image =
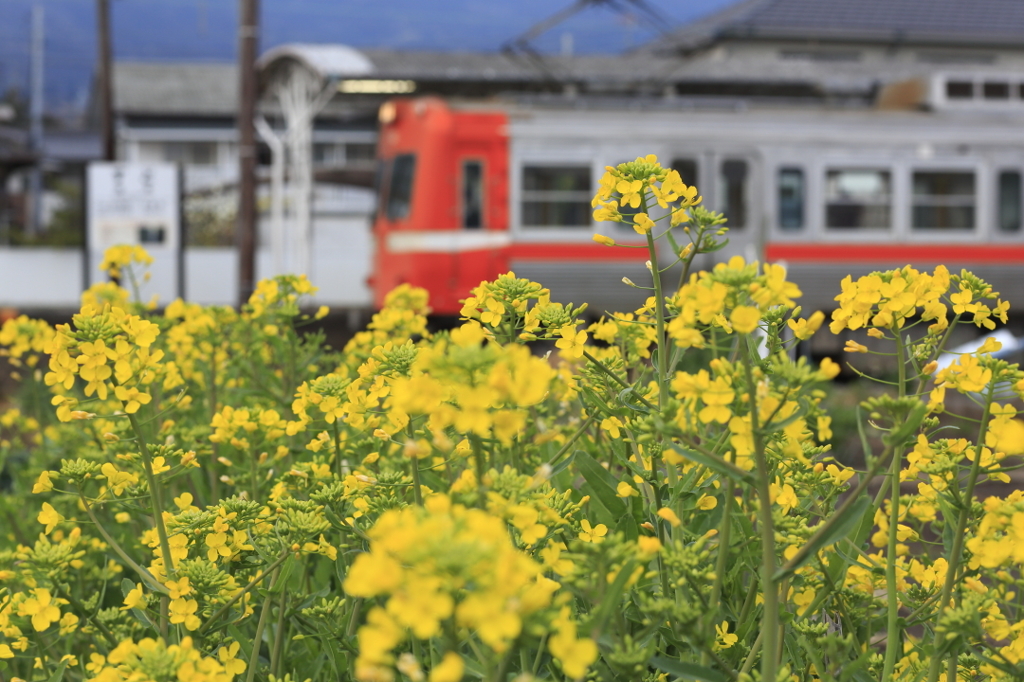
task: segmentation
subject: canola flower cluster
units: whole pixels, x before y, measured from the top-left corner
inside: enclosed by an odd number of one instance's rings
[[[1024,678],[1024,629],[1019,596],[1024,588],[1024,500],[1020,492],[977,499],[983,483],[1005,484],[1024,449],[1024,424],[1018,416],[1024,372],[996,356],[996,340],[938,366],[951,333],[961,325],[986,331],[1007,320],[1007,304],[971,273],[904,268],[843,280],[829,331],[846,336],[846,362],[871,352],[892,358],[891,389],[863,402],[858,415],[864,462],[855,468],[837,460],[830,384],[842,369],[837,358],[795,358],[795,345],[822,331],[824,311],[802,316],[799,291],[780,266],[724,256],[710,271],[692,271],[696,256],[728,249],[723,217],[702,208],[697,191],[650,155],[608,170],[594,200],[595,218],[632,225],[650,254],[650,295],[632,310],[585,318],[586,306],[554,301],[544,285],[506,273],[469,291],[457,327],[432,333],[426,292],[406,285],[394,290],[367,326],[338,351],[304,328],[329,313],[307,303],[317,290],[303,275],[262,280],[242,311],[173,301],[159,314],[141,298],[148,255],[134,246],[110,251],[103,267],[115,279],[83,293],[82,310],[65,326],[17,317],[0,326],[0,348],[22,381],[17,404],[0,414],[0,519],[0,674],[6,680],[85,680],[147,682],[421,681],[638,680],[1014,680]]]

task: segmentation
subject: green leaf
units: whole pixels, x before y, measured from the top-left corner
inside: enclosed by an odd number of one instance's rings
[[[330,631],[322,625],[318,625],[318,631],[320,634],[320,642],[324,647],[331,665],[334,669],[335,679],[341,679],[345,677],[348,671],[348,659],[346,655],[343,651],[339,651],[333,644],[334,637]]]
[[[636,562],[630,559],[619,570],[614,581],[603,596],[600,606],[591,619],[589,627],[592,636],[601,635],[604,631],[613,613],[619,610],[622,595],[628,581],[632,575],[635,568]]]
[[[574,454],[577,467],[585,481],[585,486],[593,495],[594,501],[607,512],[606,520],[611,524],[616,524],[620,518],[628,512],[622,499],[618,497],[616,489],[618,483],[611,474],[588,453],[578,449]]]
[[[48,682],[61,682],[69,662],[69,660],[63,660],[58,666],[53,675],[49,678]]]
[[[660,656],[656,656],[651,659],[650,663],[659,670],[676,676],[684,680],[697,680],[703,682],[725,682],[729,679],[725,674],[697,664],[680,661]]]
[[[636,387],[631,386],[622,390],[618,394],[617,399],[620,404],[629,409],[640,413],[649,414],[650,410],[645,406],[638,402],[636,404],[628,402],[628,398],[633,395],[640,397]]]
[[[814,557],[820,549],[839,541],[846,537],[858,527],[865,514],[872,505],[872,498],[867,494],[862,494],[847,511],[831,516],[822,529],[814,534],[810,539],[787,564],[778,570],[773,577],[773,581],[779,581],[792,574]]]
[[[730,239],[725,239],[720,242],[715,243],[714,245],[708,248],[701,247],[701,253],[712,253],[720,250],[726,247],[729,243]]]
[[[672,445],[672,449],[687,459],[740,483],[756,484],[753,474],[717,456],[706,454]]]
[[[230,624],[226,629],[228,633],[240,646],[238,659],[250,660],[252,653],[252,637],[244,635],[236,625]]]
[[[864,455],[864,462],[871,462],[872,458],[872,451],[868,437],[864,428],[864,420],[861,413],[861,407],[858,403],[856,410],[856,421],[859,435]]]
[[[574,462],[576,454],[574,451],[552,468],[549,478],[553,478],[569,467]]]
[[[622,532],[627,541],[636,541],[639,535],[638,525],[632,515],[627,514],[623,516],[619,522],[615,527],[615,532]]]
[[[272,585],[267,590],[269,594],[281,594],[285,589],[292,572],[298,562],[294,556],[290,556],[278,570],[278,574]]]
[[[927,404],[923,402],[918,402],[911,410],[904,421],[899,428],[892,431],[883,437],[883,442],[887,445],[894,447],[900,447],[908,437],[918,429],[928,412]]]

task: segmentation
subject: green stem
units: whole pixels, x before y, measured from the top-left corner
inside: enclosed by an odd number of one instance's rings
[[[740,670],[740,675],[748,675],[751,669],[752,669],[755,658],[762,645],[765,633],[764,628],[760,629],[756,638]]]
[[[888,446],[882,455],[861,478],[857,486],[846,497],[843,503],[836,508],[826,521],[815,526],[815,532],[805,543],[803,547],[784,565],[780,569],[775,578],[780,579],[792,573],[796,567],[802,564],[808,552],[808,548],[815,546],[818,539],[830,531],[833,526],[844,520],[846,514],[866,491],[871,481],[887,461],[893,446]],[[877,508],[881,501],[877,499],[872,508]]]
[[[112,647],[116,647],[119,642],[105,625],[92,615],[86,615],[87,610],[84,606],[73,594],[70,589],[66,590],[62,589],[59,584],[55,584],[55,590],[59,596],[66,598],[75,610],[83,615],[93,625],[94,625]]]
[[[659,270],[657,266],[657,253],[653,235],[649,231],[646,236],[649,253],[652,265],[651,270],[654,285],[656,325],[657,365],[657,377],[659,389],[658,402],[659,411],[664,408],[666,397],[666,390],[668,382],[668,359],[665,326],[665,316],[662,283]],[[646,202],[644,202],[643,210],[646,210]]]
[[[898,537],[900,484],[900,474],[902,467],[902,446],[895,449],[890,468],[890,506],[887,551],[886,574],[887,608],[887,632],[882,682],[891,680],[902,639],[899,635],[899,602],[897,588],[896,559]],[[906,396],[906,365],[905,348],[900,328],[894,323],[890,331],[895,335],[898,367],[898,392],[900,399]]]
[[[647,232],[646,237],[651,266],[650,268],[654,289],[654,305],[656,321],[656,330],[657,362],[656,371],[658,387],[658,412],[663,411],[667,400],[668,374],[668,358],[665,325],[664,297],[655,241],[652,232]],[[661,490],[661,452],[662,444],[658,441],[651,449],[651,482],[653,490],[656,510],[660,510],[663,506]],[[670,585],[665,567],[659,553],[659,572],[664,596],[668,597],[670,593]],[[667,533],[664,520],[656,516],[655,521],[660,541],[664,546],[667,542]],[[641,209],[646,213],[647,209],[646,197],[643,196]]]
[[[623,388],[632,390],[632,386],[609,369],[599,360],[588,351],[584,350],[582,355],[595,366],[600,371],[610,378]],[[642,404],[650,410],[657,410],[658,408],[636,392],[633,392],[633,396]]]
[[[414,457],[410,459],[410,467],[412,472],[413,488],[415,503],[419,506],[423,506],[423,502],[421,476],[419,466],[419,459]]]
[[[695,238],[691,240],[693,248],[688,256],[682,261],[683,267],[680,277],[677,289],[681,289],[685,284],[689,277],[689,273],[694,259],[698,253],[698,246],[702,240],[703,230],[702,226],[698,226],[698,230]]]
[[[887,630],[884,665],[881,680],[885,682],[891,680],[898,653],[900,649],[899,644],[902,639],[899,635],[899,606],[896,569],[897,535],[899,519],[900,472],[902,465],[902,448],[898,448],[892,460],[890,471],[890,506],[886,568],[885,566],[887,601]]]
[[[284,633],[286,629],[285,616],[287,608],[288,594],[286,591],[282,591],[281,599],[279,605],[279,611],[273,646],[271,652],[271,670],[275,677],[280,677],[281,669],[282,653],[284,641]]]
[[[269,615],[271,599],[269,594],[263,604],[253,641],[253,645],[248,667],[246,682],[253,682],[258,664],[259,655],[266,623]]]
[[[415,456],[410,459],[410,466],[413,483],[413,488],[415,503],[419,506],[423,507],[421,476],[419,468],[419,459]],[[411,418],[407,425],[406,431],[409,439],[414,443],[415,437],[415,433],[412,420]]]
[[[291,549],[286,549],[278,558],[263,571],[249,582],[240,592],[235,595],[227,602],[204,623],[196,633],[197,636],[204,634],[214,622],[215,622],[222,616],[235,604],[279,566],[288,558],[291,553]]]
[[[734,483],[732,479],[728,479],[723,512],[723,517],[719,531],[718,555],[716,559],[716,566],[715,577],[709,602],[710,606],[709,612],[712,622],[717,622],[717,615],[720,611],[721,592],[729,551],[731,528],[731,509],[734,492]]]
[[[361,609],[362,600],[358,598],[353,600],[351,613],[346,627],[345,636],[346,639],[350,638],[355,634]]]
[[[207,467],[208,484],[210,489],[208,498],[204,507],[210,506],[219,499],[218,480],[216,469],[216,465],[219,455],[219,443],[213,442],[211,460]],[[211,424],[218,412],[217,406],[218,402],[216,384],[216,349],[211,354],[208,379],[209,420]]]
[[[486,472],[486,467],[484,459],[484,455],[479,437],[471,434],[470,439],[476,470],[478,489],[478,503],[482,509],[486,503],[486,490],[484,484],[484,479]]]
[[[87,514],[96,527],[98,531],[107,543],[122,560],[137,573],[151,590],[166,594],[168,589],[160,583],[152,573],[130,558],[120,545],[112,538],[96,517],[84,494],[79,489],[79,498]]]
[[[335,462],[339,479],[343,479],[341,444],[340,427],[336,418],[332,424],[333,428],[334,445],[335,455]]]
[[[128,272],[130,282],[135,300],[136,304],[142,304],[140,289],[131,264],[127,264],[124,269]]]
[[[258,474],[258,464],[255,450],[249,451],[250,475],[250,487],[251,499],[254,501],[258,500],[259,485]]]
[[[763,437],[761,432],[753,371],[750,356],[754,351],[748,335],[746,339],[747,348],[739,353],[746,375],[751,427],[754,443],[754,455],[758,474],[756,490],[759,500],[760,529],[762,545],[762,556],[763,616],[761,630],[764,636],[761,670],[761,679],[770,682],[775,682],[777,673],[780,629],[778,590],[775,581],[776,554],[770,490],[770,480]]]
[[[963,497],[952,548],[948,561],[947,571],[941,594],[938,610],[932,622],[938,624],[947,609],[955,586],[965,540],[967,524],[969,520],[974,490],[980,471],[982,450],[986,435],[995,386],[990,384],[986,393],[985,405],[974,452],[974,460],[971,467]],[[942,641],[942,633],[936,627],[933,637],[933,652],[927,680],[931,682],[938,682],[942,660],[936,655]]]
[[[126,411],[127,416],[137,439],[143,462],[150,494],[153,517],[159,540],[165,576],[172,581],[176,575],[163,516],[163,508],[162,489],[153,471],[151,454],[141,426],[135,415]]]

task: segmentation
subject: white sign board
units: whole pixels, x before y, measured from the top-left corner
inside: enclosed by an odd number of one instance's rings
[[[167,163],[106,162],[91,162],[87,170],[87,241],[89,252],[89,283],[101,281],[104,276],[98,269],[105,249],[120,244],[142,245],[153,257],[155,262],[150,268],[152,279],[141,291],[144,300],[157,294],[161,305],[165,305],[181,294],[181,193],[177,165]]]

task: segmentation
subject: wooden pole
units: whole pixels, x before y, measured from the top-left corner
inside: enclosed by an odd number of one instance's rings
[[[103,160],[113,162],[116,158],[116,151],[113,122],[113,115],[112,56],[110,32],[109,0],[97,0],[97,16],[98,42],[97,65],[97,85],[99,104],[99,118]]]
[[[239,66],[239,104],[237,121],[239,146],[239,202],[237,215],[236,240],[239,256],[239,278],[238,301],[239,307],[248,301],[255,285],[256,199],[256,161],[255,122],[257,89],[255,65],[259,31],[259,9],[258,0],[240,0],[238,68]]]

